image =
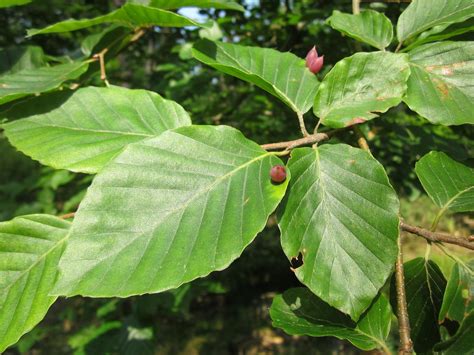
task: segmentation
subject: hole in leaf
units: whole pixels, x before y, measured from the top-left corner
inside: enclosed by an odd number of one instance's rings
[[[300,251],[297,257],[293,257],[290,262],[291,266],[291,268],[293,271],[302,266],[304,262],[303,261],[303,255]]]

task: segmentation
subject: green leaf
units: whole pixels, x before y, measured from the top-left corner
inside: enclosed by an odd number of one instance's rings
[[[45,55],[41,47],[35,46],[13,46],[15,47],[0,48],[0,75],[13,74],[21,70],[38,68],[46,65]]]
[[[201,40],[194,44],[193,54],[196,59],[220,71],[256,85],[266,91],[280,99],[294,111],[301,114],[307,112],[311,107],[319,82],[314,74],[307,69],[304,60],[290,53],[283,53],[269,48],[249,47],[229,43],[215,42],[208,40]]]
[[[334,29],[342,33],[359,41],[364,42],[372,46],[381,50],[385,48],[391,43],[393,36],[393,29],[392,24],[388,18],[383,14],[373,10],[366,10],[357,15],[343,13],[337,10],[332,12],[332,16],[327,19],[327,23]]]
[[[3,125],[7,137],[13,146],[32,158],[57,169],[66,169],[77,172],[96,173],[128,144],[159,135],[169,129],[191,124],[189,116],[183,108],[175,102],[164,99],[156,93],[143,90],[133,90],[117,87],[104,88],[88,87],[72,92],[61,92],[28,101],[28,105],[15,105],[0,117],[18,120]],[[47,108],[38,113],[38,107]]]
[[[350,341],[354,345],[363,350],[370,350],[380,348],[388,349],[385,340],[390,332],[391,318],[391,307],[385,295],[379,295],[370,308],[360,319],[357,324],[344,314],[333,308],[305,288],[292,288],[274,298],[270,311],[270,315],[274,326],[282,329],[290,335],[306,335],[316,337],[332,336]]]
[[[410,59],[411,75],[408,81],[408,87],[407,94],[404,100],[410,108],[433,123],[448,125],[458,125],[467,123],[474,124],[473,111],[474,113],[474,90],[470,79],[474,74],[474,42],[463,42],[440,42],[427,44],[419,47],[409,53]]]
[[[399,202],[382,166],[368,152],[343,144],[331,145],[327,144],[313,149],[309,148],[294,149],[288,166],[293,178],[290,183],[288,198],[279,216],[282,248],[289,259],[297,257],[301,252],[304,264],[295,270],[297,278],[319,297],[332,306],[350,315],[356,321],[368,307],[391,273],[397,255],[398,219]]]
[[[449,157],[445,153],[432,151],[420,159],[416,164],[415,171],[425,190],[434,202],[443,210],[449,209],[454,212],[459,212],[474,211],[474,169],[457,162]]]
[[[411,330],[411,337],[414,344],[414,348],[417,353],[429,352],[436,343],[440,341],[440,335],[438,321],[438,316],[441,306],[443,296],[446,286],[446,281],[440,269],[433,261],[422,258],[416,258],[404,264],[404,273],[407,305],[409,319]],[[393,309],[397,309],[395,281],[392,277],[391,290],[391,301]]]
[[[54,303],[57,298],[49,295],[57,276],[57,265],[62,252],[65,239],[68,233],[70,223],[52,216],[44,215],[29,215],[16,218],[10,221],[0,223],[0,352],[4,351],[7,347],[17,342],[21,336],[32,329],[38,322],[42,320],[50,306]]]
[[[438,319],[441,323],[446,318],[457,321],[461,323],[467,314],[474,310],[474,304],[473,300],[474,296],[474,280],[473,271],[465,268],[457,263],[455,263],[452,269],[447,285]],[[474,266],[474,261],[470,264]]]
[[[157,8],[128,3],[117,10],[105,15],[90,19],[83,19],[79,20],[73,19],[69,19],[46,27],[42,29],[31,29],[27,31],[29,37],[39,34],[69,32],[105,23],[116,23],[133,28],[153,26],[168,27],[179,27],[192,26],[207,27],[207,25],[195,21],[173,12]]]
[[[199,30],[199,36],[201,39],[218,40],[222,38],[224,34],[216,21],[212,21],[212,27],[210,28],[204,28]],[[191,55],[192,58],[192,53],[190,49]]]
[[[54,90],[61,86],[64,82],[77,78],[87,70],[90,62],[87,61],[83,62],[78,62],[56,65],[56,66],[22,70],[10,75],[5,75],[0,77],[0,105],[32,94],[38,94]]]
[[[107,53],[110,56],[110,51],[114,45],[118,45],[121,41],[121,39],[126,37],[132,34],[132,31],[127,27],[123,27],[119,25],[110,25],[100,32],[92,34],[86,37],[81,43],[81,50],[85,56],[90,57],[93,53],[97,53],[106,48],[109,49]]]
[[[224,126],[190,126],[168,131],[157,137],[130,145],[96,176],[75,217],[70,239],[60,263],[60,276],[54,293],[63,295],[114,296],[126,296],[164,291],[226,267],[241,254],[243,250],[265,226],[268,216],[276,207],[285,193],[287,182],[279,185],[272,184],[269,175],[270,167],[283,162],[272,153],[265,151],[255,143],[246,139],[238,130]]]
[[[377,113],[384,113],[390,108],[399,104],[406,90],[406,84],[409,74],[409,67],[406,55],[386,52],[375,52],[371,53],[358,53],[339,62],[335,66],[326,76],[320,86],[316,95],[313,109],[316,116],[320,117],[323,124],[335,128],[351,125],[361,119],[368,120],[377,117]]]
[[[474,351],[474,342],[473,338],[474,328],[474,312],[470,312],[467,316],[463,321],[460,327],[454,336],[444,342],[437,344],[434,348],[435,352],[440,352],[444,355],[453,355],[472,354]]]
[[[436,26],[429,30],[424,32],[418,36],[416,40],[410,44],[410,45],[403,49],[403,51],[411,50],[416,47],[421,45],[427,43],[445,40],[454,37],[462,35],[462,34],[474,31],[474,18],[470,18],[470,19],[466,21],[461,23],[440,25],[441,26]]]
[[[0,3],[0,8],[12,7],[13,6],[25,5],[33,1],[31,0],[1,0]]]
[[[414,0],[399,17],[397,28],[397,36],[400,43],[435,26],[455,23],[464,21],[474,16],[474,3],[470,0]]]
[[[224,9],[241,11],[245,11],[244,7],[233,1],[225,0],[128,0],[129,3],[133,3],[156,7],[163,9],[177,9],[183,7],[213,8],[218,9]]]

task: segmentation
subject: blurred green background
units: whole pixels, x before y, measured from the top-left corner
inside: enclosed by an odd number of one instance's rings
[[[346,342],[328,338],[316,339],[289,336],[271,327],[268,310],[273,295],[298,284],[279,245],[279,236],[275,219],[271,218],[266,229],[229,269],[185,285],[174,291],[125,299],[91,299],[79,298],[61,299],[53,306],[45,320],[6,354],[248,354],[361,353]],[[107,75],[111,84],[151,90],[179,103],[191,114],[195,124],[227,124],[242,130],[246,136],[260,143],[267,143],[299,137],[298,120],[285,105],[257,88],[204,66],[191,58],[189,53],[192,42],[207,34],[194,29],[163,28],[150,30],[138,41],[129,46],[116,57],[107,61]],[[350,0],[314,0],[310,1],[274,0],[248,0],[240,1],[246,8],[245,13],[219,10],[185,10],[188,16],[216,21],[222,32],[223,40],[287,51],[303,57],[314,44],[325,57],[325,65],[321,77],[339,60],[353,53],[357,48],[354,41],[332,30],[324,21],[335,10],[351,12]],[[392,183],[401,197],[401,214],[410,223],[429,227],[436,213],[437,209],[423,192],[413,170],[415,162],[430,150],[444,151],[455,159],[471,163],[474,151],[474,128],[466,126],[449,127],[433,126],[402,105],[389,111],[383,117],[362,126],[374,155],[386,168]],[[22,214],[41,213],[61,215],[76,209],[93,177],[87,175],[55,170],[38,164],[12,148],[0,133],[0,222]],[[123,4],[120,0],[106,1],[80,0],[76,1],[38,0],[26,6],[0,10],[0,47],[38,45],[54,60],[78,56],[82,40],[101,28],[25,39],[26,28],[38,28],[68,18],[93,17],[110,11]],[[473,215],[447,215],[440,223],[439,230],[461,235],[472,234],[474,227]],[[425,241],[406,235],[405,251],[407,259],[424,253]],[[406,4],[364,4],[384,13],[395,22]],[[451,259],[434,248],[433,256],[441,265],[444,272],[449,272]],[[337,138],[355,146],[357,140],[350,132]],[[315,125],[314,116],[309,112],[305,118],[310,129]],[[91,79],[93,85],[104,85],[95,74]],[[460,250],[459,257],[468,257]]]

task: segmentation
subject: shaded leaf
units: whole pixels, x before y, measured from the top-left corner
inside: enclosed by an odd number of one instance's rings
[[[364,42],[372,46],[381,50],[385,48],[391,43],[393,36],[393,28],[389,19],[383,14],[373,10],[366,10],[356,15],[343,13],[337,10],[335,10],[327,20],[327,22],[331,27],[340,32],[359,41]]]
[[[219,42],[215,42],[208,40],[201,40],[194,44],[193,54],[196,59],[216,69],[225,73],[254,84],[280,99],[295,112],[304,113],[311,108],[319,82],[314,74],[307,69],[304,60],[290,53],[284,53],[268,48],[251,47]]]
[[[129,3],[133,3],[156,7],[163,9],[177,9],[183,7],[213,8],[218,9],[224,9],[242,11],[242,12],[246,10],[243,7],[237,3],[233,1],[227,0],[128,0]]]
[[[117,87],[104,88],[88,87],[73,92],[59,93],[29,100],[27,105],[14,106],[0,117],[11,118],[27,117],[3,125],[7,138],[17,149],[46,165],[59,169],[66,169],[77,172],[96,173],[128,144],[147,138],[156,136],[169,129],[191,124],[189,116],[183,108],[175,102],[164,99],[156,93],[143,90],[133,90]],[[36,107],[49,107],[45,111],[34,114]]]
[[[464,21],[474,16],[474,3],[470,0],[414,0],[399,17],[397,25],[397,35],[399,42],[403,41],[435,26],[455,23]]]
[[[157,137],[130,145],[96,176],[77,212],[68,245],[60,263],[60,276],[54,292],[61,295],[120,296],[158,292],[177,287],[184,283],[225,268],[241,254],[243,250],[265,226],[267,219],[284,195],[287,183],[273,185],[269,177],[270,167],[283,163],[272,153],[266,152],[255,143],[246,139],[238,130],[224,126],[190,126],[168,131]]]
[[[86,61],[58,65],[50,67],[44,67],[33,69],[25,69],[9,75],[0,76],[0,105],[13,100],[33,94],[39,94],[57,89],[60,85],[69,80],[76,79],[87,70],[90,62]]]
[[[368,152],[342,144],[335,145],[323,145],[314,149],[308,148],[293,149],[288,165],[292,178],[289,188],[288,198],[279,216],[282,247],[289,260],[302,252],[303,265],[295,270],[297,278],[317,295],[332,306],[348,314],[355,320],[366,310],[391,273],[397,255],[398,219],[399,202],[383,168]]]
[[[206,27],[206,24],[199,23],[176,13],[157,8],[128,3],[122,7],[108,14],[90,19],[79,19],[81,20],[71,19],[65,20],[41,29],[31,29],[27,31],[29,37],[39,34],[69,32],[93,26],[104,23],[117,23],[123,26],[127,26],[132,28],[152,26],[169,27],[178,27],[193,26]]]
[[[385,112],[390,108],[399,104],[406,90],[406,84],[409,74],[409,67],[406,55],[386,52],[374,52],[372,53],[358,53],[342,60],[328,73],[320,85],[316,95],[313,108],[315,115],[319,117],[324,125],[336,128],[351,125],[360,120],[368,120],[377,117],[379,113]]]
[[[22,70],[38,68],[46,65],[45,55],[41,47],[35,46],[13,46],[15,47],[0,48],[0,75],[12,74]]]
[[[445,355],[465,355],[472,354],[474,351],[474,340],[473,336],[474,332],[474,312],[470,312],[464,320],[455,335],[446,341],[438,344],[434,348],[435,351],[440,352]]]
[[[443,296],[446,286],[446,281],[440,269],[433,261],[422,258],[417,258],[405,263],[404,264],[404,271],[406,295],[409,319],[411,330],[411,336],[414,346],[415,351],[418,353],[431,351],[434,345],[441,340],[438,322],[438,316],[441,306]],[[395,281],[392,277],[391,290],[391,303],[393,308],[397,309],[395,285]]]
[[[447,42],[429,43],[419,47],[409,53],[410,59],[411,74],[408,83],[407,95],[404,100],[410,108],[435,124],[456,125],[468,123],[473,124],[474,120],[472,113],[474,109],[474,90],[471,84],[474,73],[474,42]]]
[[[332,336],[350,341],[354,345],[363,350],[369,350],[381,347],[386,349],[385,340],[389,334],[391,322],[391,307],[385,295],[379,295],[368,310],[360,319],[358,323],[354,323],[349,317],[330,306],[305,288],[292,288],[274,298],[270,311],[270,315],[274,326],[282,329],[290,335],[307,335],[315,337]]]
[[[42,320],[50,306],[54,303],[57,298],[49,295],[57,276],[57,267],[68,231],[70,223],[52,216],[44,215],[29,215],[16,218],[10,221],[0,223],[0,352],[4,351],[7,347],[17,342],[21,336],[32,329],[38,322]]]
[[[463,319],[472,311],[474,311],[474,304],[473,300],[474,294],[474,279],[472,270],[467,269],[457,263],[455,263],[452,269],[447,285],[438,319],[441,323],[446,318],[462,323]],[[473,261],[470,265],[474,265]]]
[[[425,190],[434,202],[443,210],[449,209],[454,212],[459,212],[474,211],[474,169],[464,165],[452,159],[444,153],[432,151],[421,158],[416,164],[415,171]]]

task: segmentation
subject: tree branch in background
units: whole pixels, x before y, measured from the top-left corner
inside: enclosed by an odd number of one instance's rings
[[[474,251],[474,236],[470,236],[467,238],[458,238],[447,234],[434,232],[418,227],[409,225],[403,222],[400,222],[400,227],[403,231],[420,236],[432,242],[439,242],[457,245]]]
[[[395,267],[396,289],[397,307],[397,315],[399,326],[400,345],[399,350],[399,354],[413,354],[413,344],[410,335],[410,326],[409,322],[406,298],[405,285],[404,279],[403,258],[401,242],[401,239],[399,235],[398,242],[398,246],[399,250]]]
[[[65,214],[58,217],[58,218],[63,219],[69,219],[74,217],[75,216],[75,212],[73,212],[71,213]]]
[[[317,143],[323,141],[328,140],[334,131],[326,133],[318,133],[306,136],[306,137],[294,140],[274,143],[264,144],[260,146],[264,149],[269,150],[284,149],[289,150],[299,146]]]
[[[357,142],[360,148],[367,151],[370,151],[370,149],[366,139],[363,133],[358,126],[359,125],[355,125],[354,124],[353,129],[357,137]]]

